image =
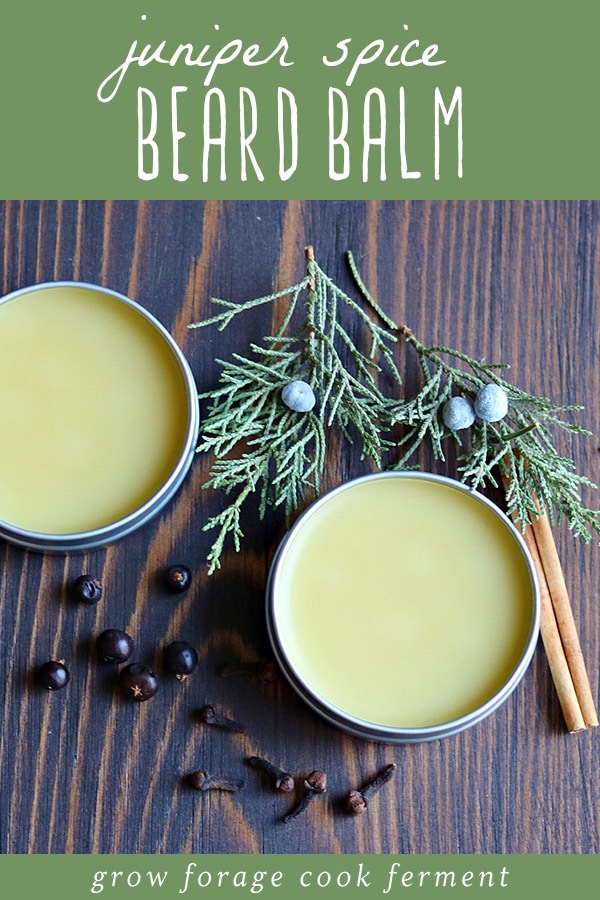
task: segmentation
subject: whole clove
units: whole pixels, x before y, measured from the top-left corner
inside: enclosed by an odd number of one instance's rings
[[[218,713],[212,705],[206,705],[199,710],[199,715],[200,721],[206,724],[219,727],[232,732],[245,733],[246,728],[243,724]]]
[[[227,777],[211,775],[204,771],[196,771],[187,776],[188,783],[196,790],[204,792],[211,790],[218,790],[232,792],[237,792],[241,790],[246,786],[244,780]]]
[[[271,777],[271,782],[273,790],[283,793],[290,793],[294,790],[295,784],[294,779],[292,775],[280,769],[267,760],[257,756],[248,757],[247,763],[253,768],[262,771]]]
[[[383,785],[390,781],[394,774],[396,769],[396,763],[391,763],[380,770],[372,780],[368,782],[359,790],[354,790],[350,791],[345,801],[344,808],[349,815],[356,816],[364,814],[367,810],[370,799],[380,790]]]
[[[307,776],[304,782],[305,793],[299,803],[283,816],[282,821],[286,824],[298,817],[301,813],[305,811],[314,797],[326,793],[327,777],[326,773],[320,770],[315,770]]]

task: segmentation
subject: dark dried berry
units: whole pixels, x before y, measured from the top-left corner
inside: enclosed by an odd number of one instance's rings
[[[127,698],[138,702],[145,701],[154,696],[158,688],[158,679],[156,673],[150,668],[142,664],[133,663],[127,666],[119,672],[119,684],[124,694]]]
[[[97,653],[102,661],[107,662],[121,663],[126,661],[131,657],[134,647],[133,639],[126,632],[116,629],[107,629],[98,636],[96,644]]]
[[[166,570],[164,577],[165,586],[171,591],[177,593],[186,591],[190,585],[191,581],[191,571],[186,565],[175,565]]]
[[[39,682],[49,691],[56,691],[66,686],[70,680],[70,673],[63,660],[50,660],[42,665],[37,672]]]
[[[74,600],[88,604],[95,604],[101,599],[103,590],[101,582],[88,575],[81,575],[73,583],[71,592]]]
[[[168,645],[164,651],[164,665],[167,670],[175,675],[180,680],[184,679],[196,669],[198,662],[198,654],[195,648],[186,641],[175,641]]]

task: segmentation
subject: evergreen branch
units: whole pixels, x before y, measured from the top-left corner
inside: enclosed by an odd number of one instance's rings
[[[235,316],[250,309],[272,302],[282,297],[292,295],[297,297],[307,284],[308,278],[305,278],[303,281],[296,285],[283,289],[272,294],[241,303],[236,303],[218,298],[212,298],[212,302],[216,305],[224,306],[228,308],[227,312],[221,313],[202,321],[189,324],[188,329],[196,329],[215,324],[219,325],[218,331],[222,331],[228,326]]]
[[[235,549],[239,552],[241,541],[244,535],[240,526],[240,509],[246,498],[252,491],[252,484],[248,481],[236,500],[218,515],[210,519],[202,530],[206,531],[218,527],[219,531],[207,557],[209,575],[213,573],[215,569],[221,567],[220,560],[226,539],[229,534],[233,537]]]
[[[554,522],[564,515],[574,535],[586,541],[600,529],[600,512],[585,508],[581,492],[596,485],[577,472],[573,460],[558,454],[553,437],[554,430],[575,434],[590,434],[567,416],[582,407],[556,404],[511,385],[504,377],[507,365],[483,362],[445,345],[426,347],[406,325],[398,327],[368,292],[351,253],[347,255],[350,269],[367,309],[346,293],[318,266],[311,247],[306,248],[306,276],[293,286],[242,303],[214,300],[224,311],[190,327],[197,328],[215,324],[221,331],[243,312],[283,299],[288,304],[277,332],[249,345],[249,357],[234,353],[229,361],[217,360],[222,369],[217,387],[199,396],[209,402],[198,450],[215,454],[206,486],[222,490],[233,500],[203,528],[218,531],[208,555],[209,573],[218,568],[229,539],[238,551],[243,534],[240,522],[242,508],[254,494],[261,519],[269,508],[281,508],[289,521],[308,492],[318,493],[326,462],[330,430],[335,430],[349,443],[359,442],[362,456],[381,468],[384,453],[395,448],[400,454],[392,469],[414,468],[413,457],[426,441],[435,460],[444,460],[447,441],[455,440],[458,450],[458,475],[472,490],[498,485],[498,469],[507,480],[506,508],[523,528],[543,512]],[[395,388],[403,383],[393,352],[400,336],[417,357],[422,383],[415,397],[387,396],[382,387],[384,380]],[[458,396],[469,410],[491,386],[505,403],[501,416],[473,415],[466,426],[445,414]],[[283,402],[284,391],[297,383],[315,404],[301,405],[303,401]],[[291,333],[290,329],[301,301],[305,307],[302,325]],[[347,320],[365,336],[364,350],[358,346]]]
[[[407,327],[399,329],[418,356],[425,384],[416,400],[405,403],[404,419],[413,429],[408,431],[409,446],[393,468],[404,469],[426,435],[430,438],[435,459],[443,459],[442,439],[453,437],[458,445],[463,446],[459,432],[440,426],[443,407],[449,397],[448,386],[452,384],[452,391],[474,402],[479,390],[492,383],[504,392],[508,402],[508,411],[502,419],[502,428],[476,418],[469,430],[470,446],[458,456],[458,470],[461,480],[475,490],[499,485],[495,470],[498,466],[510,482],[510,489],[506,496],[507,512],[515,518],[523,529],[544,511],[553,523],[564,515],[573,534],[587,542],[594,532],[600,533],[600,511],[586,509],[581,494],[583,487],[595,489],[596,485],[576,472],[575,463],[557,452],[549,427],[573,434],[590,435],[589,431],[567,420],[562,414],[582,409],[575,405],[558,405],[544,397],[532,395],[512,385],[497,373],[507,366],[480,362],[463,353],[444,346],[428,348],[419,341]],[[439,400],[437,425],[431,428],[430,404],[435,402],[433,395]],[[397,421],[402,421],[402,413],[396,410]],[[536,506],[533,496],[539,499],[540,509]],[[514,454],[520,457],[518,464]]]
[[[360,291],[365,299],[376,313],[379,317],[392,332],[398,331],[399,329],[395,322],[386,314],[371,295],[363,281],[357,268],[352,252],[348,250],[347,257],[350,269]]]
[[[381,465],[381,454],[390,447],[388,404],[377,382],[383,375],[398,385],[402,381],[391,350],[399,338],[389,327],[371,319],[357,302],[342,291],[317,265],[311,248],[307,248],[307,274],[298,284],[263,297],[241,303],[216,300],[226,310],[190,327],[218,326],[221,331],[240,313],[285,298],[289,304],[277,333],[266,337],[262,344],[250,343],[250,357],[234,353],[229,361],[219,361],[221,373],[218,386],[200,396],[209,401],[198,450],[212,452],[215,458],[205,487],[215,487],[235,496],[230,505],[206,524],[205,530],[217,529],[217,535],[208,555],[209,573],[218,568],[229,536],[238,550],[243,536],[240,524],[241,509],[250,497],[257,494],[261,519],[269,507],[282,508],[288,521],[309,490],[318,494],[326,460],[329,430],[337,429],[347,441],[360,440],[362,455]],[[297,412],[282,403],[283,388],[298,380],[318,393],[318,405],[314,412]],[[367,334],[369,345],[368,355],[358,348],[339,311],[346,308]],[[296,308],[304,293],[304,325],[292,334],[288,334]]]

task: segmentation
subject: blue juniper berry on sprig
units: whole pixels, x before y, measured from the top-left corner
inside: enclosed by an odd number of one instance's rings
[[[228,535],[238,551],[241,543],[240,511],[246,499],[257,491],[261,519],[269,507],[282,507],[289,522],[309,490],[318,494],[326,460],[327,435],[334,428],[345,439],[360,446],[362,456],[381,469],[384,454],[400,453],[392,469],[411,469],[411,459],[424,440],[429,442],[435,459],[444,459],[444,442],[453,438],[461,448],[457,476],[473,489],[498,485],[497,469],[509,485],[506,495],[507,511],[524,527],[545,511],[552,521],[564,514],[574,534],[588,541],[592,531],[600,531],[599,513],[582,505],[581,487],[596,487],[577,471],[573,461],[558,454],[549,431],[553,426],[578,434],[590,433],[562,418],[564,413],[582,407],[560,406],[510,385],[498,373],[507,366],[483,363],[449,347],[425,347],[407,326],[397,326],[370,295],[349,253],[348,262],[367,309],[337,286],[316,262],[312,247],[306,247],[307,272],[302,281],[278,292],[241,303],[214,299],[225,311],[188,327],[198,328],[216,324],[222,331],[239,313],[286,297],[288,305],[280,328],[260,344],[250,344],[251,357],[234,353],[230,361],[216,360],[223,367],[217,388],[199,395],[210,402],[197,451],[213,451],[215,458],[206,487],[223,489],[233,500],[204,526],[218,531],[208,556],[209,574],[218,568]],[[401,337],[417,356],[423,383],[417,395],[407,398],[400,395],[402,381],[393,350]],[[349,311],[368,339],[368,349],[365,353],[342,322],[342,309]],[[384,394],[379,384],[385,381],[392,386],[392,396]]]

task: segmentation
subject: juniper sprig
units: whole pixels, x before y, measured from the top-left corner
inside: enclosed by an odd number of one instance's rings
[[[425,347],[406,325],[397,326],[369,293],[350,254],[347,259],[367,309],[338,287],[315,261],[312,247],[307,247],[307,275],[294,286],[246,302],[212,301],[225,310],[189,328],[217,325],[221,331],[246,310],[285,299],[288,305],[278,332],[250,345],[250,355],[233,354],[230,361],[217,360],[222,367],[218,387],[199,396],[209,402],[198,451],[211,451],[215,458],[205,487],[222,488],[232,501],[205,525],[205,530],[218,530],[208,557],[209,573],[218,568],[228,536],[238,551],[243,534],[239,516],[247,497],[257,493],[261,519],[269,507],[282,507],[288,522],[309,490],[318,493],[325,466],[330,429],[335,429],[348,441],[360,445],[361,457],[382,468],[384,453],[399,452],[392,469],[411,468],[413,456],[426,440],[435,459],[444,460],[448,442],[454,440],[459,449],[457,477],[476,491],[507,481],[506,510],[523,528],[545,512],[553,523],[564,515],[574,535],[588,541],[600,528],[600,512],[585,507],[581,490],[597,486],[577,471],[573,460],[558,453],[552,433],[556,429],[580,435],[591,434],[565,417],[580,406],[562,406],[519,389],[503,378],[506,365],[484,363],[448,346]],[[469,430],[458,432],[444,424],[445,403],[457,395],[474,402],[480,390],[492,383],[505,393],[509,409],[499,422],[475,418]],[[420,389],[412,398],[400,395],[402,380],[393,352],[400,336],[417,356],[421,377]],[[281,400],[284,387],[296,379],[307,383],[318,399],[314,410],[296,413]],[[341,308],[351,311],[356,339],[342,322]],[[384,381],[394,389],[392,397],[382,392]],[[360,348],[366,337],[367,350]]]
[[[591,435],[589,431],[567,420],[563,414],[583,409],[577,405],[558,405],[546,398],[530,394],[509,383],[498,373],[508,369],[509,365],[484,363],[457,350],[443,346],[425,347],[406,325],[398,327],[386,316],[388,326],[396,329],[417,354],[422,376],[422,385],[417,395],[409,399],[401,398],[390,406],[391,421],[403,424],[403,435],[397,443],[402,452],[392,469],[410,468],[410,460],[425,439],[429,439],[434,459],[445,460],[444,442],[452,437],[461,449],[458,471],[461,480],[474,489],[482,489],[487,485],[498,487],[498,473],[507,480],[506,503],[507,511],[523,529],[544,512],[553,523],[564,515],[573,534],[586,542],[591,539],[591,531],[600,532],[600,511],[586,508],[581,496],[583,487],[595,489],[596,485],[583,475],[578,474],[573,460],[560,454],[555,446],[551,429],[555,428],[579,435]],[[444,426],[442,413],[445,403],[455,394],[474,400],[479,390],[490,382],[497,385],[508,395],[508,414],[498,423],[476,420],[469,430],[469,444],[464,448],[460,433]],[[362,280],[350,252],[349,263],[359,289],[368,302],[379,309]]]
[[[282,507],[288,521],[310,489],[318,494],[326,457],[328,431],[334,427],[348,440],[360,444],[362,456],[380,466],[382,453],[391,447],[388,402],[377,385],[377,374],[383,370],[398,386],[402,380],[391,351],[398,338],[387,325],[372,320],[362,307],[336,285],[316,263],[311,246],[307,248],[307,276],[295,286],[243,303],[215,300],[225,311],[189,327],[214,325],[224,329],[236,316],[252,308],[287,297],[288,309],[276,334],[265,337],[262,344],[250,344],[251,357],[234,353],[230,361],[217,360],[222,368],[218,387],[199,396],[210,401],[198,451],[211,451],[216,457],[205,487],[221,488],[234,499],[207,523],[204,530],[219,529],[208,558],[209,573],[218,568],[227,536],[231,536],[238,551],[243,535],[239,517],[245,500],[257,491],[261,519],[269,507]],[[297,413],[281,402],[282,389],[293,380],[304,380],[319,396],[316,411]],[[341,320],[340,306],[348,307],[367,339],[368,350],[361,349]],[[296,312],[300,314],[300,326],[292,332],[291,327]]]
[[[558,452],[550,429],[557,428],[574,434],[589,435],[589,431],[565,419],[564,413],[580,410],[580,406],[556,404],[546,398],[529,394],[511,384],[497,373],[508,366],[497,364],[485,364],[448,347],[424,347],[408,329],[404,327],[401,331],[418,356],[423,377],[423,384],[419,393],[408,401],[401,400],[392,414],[395,421],[405,423],[405,432],[398,444],[404,451],[392,468],[400,469],[408,467],[410,458],[428,434],[434,458],[443,460],[445,439],[453,438],[461,449],[458,459],[459,478],[473,489],[481,490],[489,485],[497,488],[499,473],[508,480],[509,488],[506,494],[507,513],[515,518],[523,529],[543,512],[554,522],[564,515],[574,535],[588,541],[592,531],[600,532],[599,512],[585,508],[581,494],[583,487],[597,487],[589,479],[577,473],[574,461]],[[491,382],[497,385],[507,394],[509,406],[507,415],[498,423],[476,420],[469,430],[468,445],[464,447],[460,432],[450,430],[444,425],[442,415],[443,406],[451,396],[457,394],[474,400],[478,390]],[[450,364],[449,359],[464,366]]]

